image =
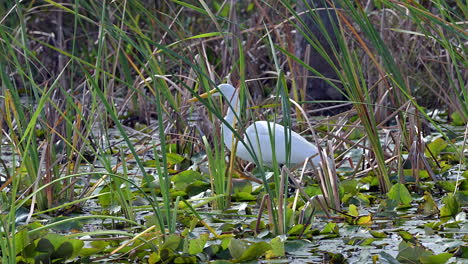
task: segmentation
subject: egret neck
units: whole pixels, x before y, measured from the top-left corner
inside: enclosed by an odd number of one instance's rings
[[[233,133],[231,129],[235,129],[236,121],[237,123],[237,118],[236,114],[241,112],[240,111],[239,94],[237,89],[227,84],[221,84],[219,89],[223,91],[223,95],[226,99],[228,101],[229,105],[226,115],[224,118],[226,122],[232,127],[230,129],[223,121],[222,128],[223,138],[225,146],[231,151],[233,146]],[[230,86],[229,88],[226,86]]]

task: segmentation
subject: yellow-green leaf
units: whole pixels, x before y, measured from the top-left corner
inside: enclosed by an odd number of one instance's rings
[[[394,185],[393,185],[390,190],[387,194],[388,198],[389,198],[396,201],[400,204],[407,205],[411,203],[412,199],[411,195],[407,189],[404,184],[398,183]]]
[[[448,145],[448,144],[445,140],[441,138],[437,138],[429,144],[428,143],[427,147],[434,156],[438,156]],[[427,149],[425,152],[426,157],[427,156],[431,156],[431,155]]]

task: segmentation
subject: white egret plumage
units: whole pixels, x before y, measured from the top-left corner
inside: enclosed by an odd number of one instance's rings
[[[238,143],[236,149],[236,156],[246,161],[255,162],[255,161],[248,149],[251,149],[255,156],[262,161],[265,166],[272,166],[274,157],[272,144],[274,144],[275,157],[278,164],[287,164],[289,154],[289,164],[294,165],[303,163],[308,157],[316,167],[320,164],[320,158],[318,154],[318,150],[316,146],[297,133],[289,129],[285,129],[282,125],[273,122],[263,121],[257,121],[247,127],[243,135],[243,140]],[[239,91],[230,84],[220,84],[218,88],[199,96],[205,98],[210,95],[217,96],[223,95],[230,105],[224,120],[234,129],[237,116],[240,110],[239,99]],[[222,129],[224,143],[227,148],[232,151],[234,135],[233,131],[223,122]],[[290,151],[287,151],[287,142],[289,142]],[[189,102],[198,101],[194,97]]]

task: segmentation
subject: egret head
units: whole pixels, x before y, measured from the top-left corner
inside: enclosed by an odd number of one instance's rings
[[[213,94],[219,96],[221,92],[225,98],[229,101],[230,101],[233,99],[235,92],[236,94],[236,89],[230,84],[222,84],[218,85],[217,89],[213,89],[215,90],[219,90]]]

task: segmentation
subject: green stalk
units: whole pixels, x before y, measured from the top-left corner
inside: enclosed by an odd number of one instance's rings
[[[100,99],[106,111],[114,122],[121,135],[126,143],[134,158],[138,167],[139,167],[141,172],[142,172],[143,176],[147,183],[151,182],[151,177],[148,175],[138,154],[134,147],[132,142],[127,135],[116,114],[113,107],[108,103],[103,93],[93,81],[91,78],[88,78],[88,83],[89,81],[94,89],[94,91]],[[165,228],[164,227],[164,222],[160,221],[160,213],[159,208],[155,205],[155,217],[161,231],[164,232]],[[153,188],[150,188],[151,193],[153,198],[150,202],[152,204],[157,201],[157,196]]]
[[[203,143],[204,143],[208,160],[208,164],[210,172],[210,178],[213,192],[213,196],[220,196],[216,201],[214,208],[221,210],[225,210],[228,203],[223,196],[227,196],[227,184],[231,184],[226,180],[226,165],[225,158],[224,145],[220,142],[218,137],[214,137],[213,150],[210,146],[205,136],[203,138]]]
[[[171,200],[169,191],[170,189],[170,185],[169,176],[167,168],[166,145],[166,137],[164,131],[162,103],[161,99],[160,90],[156,88],[156,105],[158,117],[158,127],[160,144],[161,152],[162,164],[157,168],[162,168],[162,171],[158,169],[158,175],[162,192],[167,224],[169,228],[169,233],[173,233],[176,231],[171,229],[175,226],[171,223],[176,220],[171,218],[171,206],[170,204]],[[165,85],[160,81],[155,82],[161,85]],[[154,157],[157,159],[159,157]]]

